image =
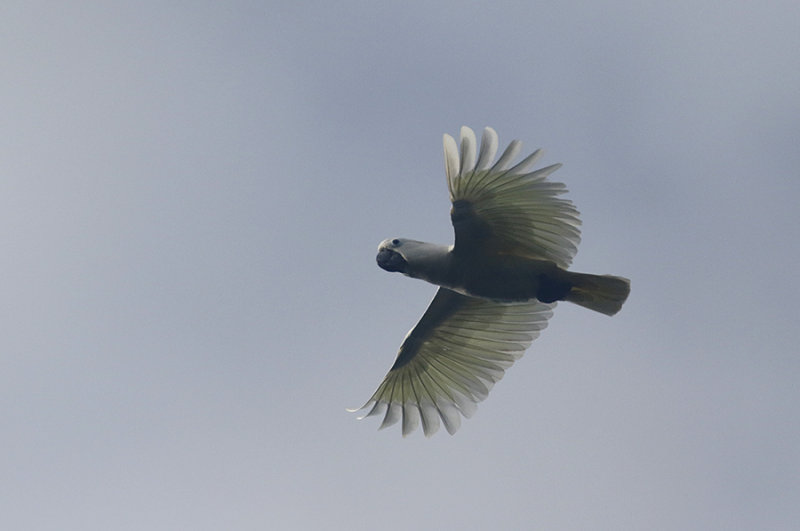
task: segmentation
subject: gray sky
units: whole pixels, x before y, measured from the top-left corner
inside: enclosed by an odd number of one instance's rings
[[[0,528],[41,530],[312,529],[788,529],[800,521],[800,365],[798,325],[800,66],[797,2],[693,2],[411,3],[180,2],[90,3],[5,2],[0,10],[0,64],[3,74],[0,158],[0,289]],[[547,329],[455,436],[407,437],[345,412],[368,399],[391,364],[403,336],[423,313],[435,288],[379,269],[373,260],[378,242],[395,235],[449,244],[452,238],[440,137],[463,126],[496,128],[502,144],[519,137],[527,149],[546,148],[542,164],[565,163],[552,178],[565,182],[584,219],[583,240],[573,269],[631,277],[633,294],[614,319],[561,303]]]

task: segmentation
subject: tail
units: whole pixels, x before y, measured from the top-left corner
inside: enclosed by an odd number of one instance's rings
[[[611,316],[618,312],[629,295],[630,289],[630,281],[625,278],[608,275],[596,275],[570,272],[568,279],[572,287],[564,299],[589,309]]]

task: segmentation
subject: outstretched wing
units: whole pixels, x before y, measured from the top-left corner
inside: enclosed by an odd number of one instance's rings
[[[460,154],[454,138],[444,134],[444,149],[447,180],[452,204],[451,217],[455,231],[454,252],[467,254],[482,253],[512,254],[553,261],[564,269],[571,263],[580,240],[580,224],[579,213],[571,201],[557,197],[566,192],[565,184],[546,180],[548,176],[561,166],[556,164],[532,172],[528,171],[541,154],[541,150],[536,151],[509,169],[510,163],[520,150],[522,144],[514,139],[496,162],[492,164],[498,145],[497,133],[491,128],[485,128],[476,161],[476,136],[470,128],[462,126]]]
[[[381,429],[402,420],[402,432],[404,436],[415,430],[420,423],[426,436],[434,434],[442,421],[452,435],[460,426],[460,414],[470,418],[479,402],[485,399],[494,383],[501,379],[505,370],[521,357],[531,343],[545,327],[555,305],[536,301],[521,303],[503,304],[465,296],[444,288],[440,288],[419,323],[409,332],[401,346],[396,361],[375,393],[361,409],[371,408],[360,418],[384,414]]]

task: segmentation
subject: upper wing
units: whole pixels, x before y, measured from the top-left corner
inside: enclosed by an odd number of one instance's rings
[[[536,301],[521,303],[503,304],[465,296],[441,287],[420,321],[406,336],[393,366],[371,398],[361,409],[371,408],[363,417],[385,413],[381,428],[392,425],[402,418],[402,432],[404,436],[414,431],[421,421],[424,434],[429,437],[439,429],[439,417],[451,435],[460,427],[460,413],[469,418],[474,412],[478,402],[486,398],[491,387],[502,378],[504,371],[520,358],[531,343],[546,326],[555,304],[547,304]]]
[[[531,172],[527,171],[541,154],[541,150],[537,150],[513,167],[507,168],[521,147],[521,142],[513,140],[500,158],[492,165],[498,146],[497,133],[491,128],[485,128],[476,162],[476,138],[471,128],[461,127],[461,152],[451,136],[444,135],[445,166],[452,207],[451,216],[455,231],[454,252],[506,253],[553,261],[561,267],[567,267],[576,253],[580,239],[579,214],[571,201],[556,197],[566,191],[564,184],[546,180],[547,176],[561,166],[557,164]]]

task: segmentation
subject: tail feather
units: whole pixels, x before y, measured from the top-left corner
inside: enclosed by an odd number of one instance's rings
[[[629,295],[630,289],[630,282],[627,278],[609,275],[596,275],[580,273],[570,273],[569,280],[572,285],[570,292],[566,295],[565,300],[595,311],[611,316],[618,312]]]

